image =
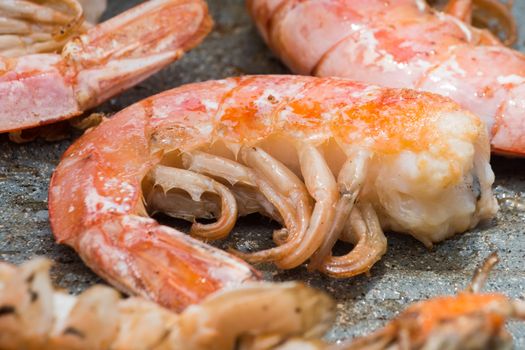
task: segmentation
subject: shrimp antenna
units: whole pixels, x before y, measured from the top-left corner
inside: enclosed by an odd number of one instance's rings
[[[472,293],[478,293],[482,290],[485,285],[490,273],[493,269],[495,265],[499,262],[499,258],[497,252],[493,252],[488,256],[480,267],[476,271],[473,277],[471,282],[465,291]]]

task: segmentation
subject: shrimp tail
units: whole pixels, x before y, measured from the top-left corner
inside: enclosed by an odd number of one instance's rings
[[[112,220],[106,220],[103,226],[96,226],[86,231],[78,241],[78,249],[84,261],[98,274],[126,293],[133,295],[140,295],[156,302],[172,310],[181,311],[188,305],[199,303],[205,297],[215,291],[230,286],[260,279],[260,274],[240,260],[220,250],[207,245],[171,228],[159,225],[155,220],[133,216],[124,217],[118,215]]]

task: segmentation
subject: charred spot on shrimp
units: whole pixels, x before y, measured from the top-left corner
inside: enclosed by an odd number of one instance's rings
[[[13,306],[10,305],[0,306],[0,317],[7,316],[11,315],[16,314],[16,308]]]
[[[479,201],[481,198],[481,186],[479,178],[474,174],[472,174],[472,182],[469,186],[476,199],[476,201]]]
[[[63,332],[64,335],[69,335],[83,339],[87,336],[81,331],[76,328],[72,327],[67,327]]]
[[[35,276],[34,274],[30,274],[25,280],[25,281],[27,284],[31,284],[34,280]]]
[[[279,102],[277,98],[270,94],[269,94],[267,98],[270,103],[274,104]]]
[[[39,294],[38,293],[34,291],[31,288],[29,289],[28,290],[30,296],[30,300],[32,304],[33,303],[37,301],[39,297]]]

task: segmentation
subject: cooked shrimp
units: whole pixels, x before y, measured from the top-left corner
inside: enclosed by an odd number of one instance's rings
[[[410,234],[428,245],[474,227],[480,220],[491,218],[498,209],[490,187],[495,177],[490,167],[488,139],[481,120],[446,98],[422,92],[381,88],[341,79],[288,76],[248,76],[188,85],[147,99],[128,108],[80,138],[65,154],[51,181],[49,197],[50,218],[53,231],[58,241],[74,247],[88,266],[124,291],[149,297],[168,307],[180,309],[229,283],[238,283],[255,276],[250,268],[227,254],[146,217],[157,212],[192,221],[196,218],[217,218],[216,222],[206,224],[195,222],[189,232],[196,238],[211,240],[227,236],[238,216],[258,212],[282,223],[284,228],[273,235],[278,247],[258,252],[234,252],[250,262],[273,261],[282,269],[295,268],[311,258],[310,267],[336,277],[347,277],[368,271],[386,251],[385,228]],[[355,243],[355,249],[344,256],[332,257],[332,246],[338,239]]]
[[[437,93],[450,97],[482,118],[487,125],[491,139],[492,148],[494,152],[525,155],[525,56],[517,51],[507,48],[494,36],[485,30],[476,29],[459,18],[470,17],[470,1],[452,1],[449,10],[452,15],[433,10],[422,0],[318,0],[248,0],[248,7],[263,37],[276,54],[295,72],[320,76],[339,76],[391,87],[414,88]],[[495,0],[473,1],[494,9],[499,8],[498,16],[505,17],[504,7],[495,5]],[[458,8],[459,4],[467,5],[462,9]]]
[[[506,321],[513,319],[525,320],[525,301],[508,298],[504,294],[494,293],[480,293],[490,270],[497,261],[497,255],[492,255],[486,261],[481,270],[477,273],[468,289],[455,296],[439,297],[417,303],[409,307],[399,316],[382,329],[372,334],[349,343],[329,348],[333,350],[363,350],[404,349],[408,350],[431,349],[464,350],[469,349],[511,349],[513,344],[512,338],[505,328]]]
[[[184,52],[199,43],[210,30],[211,20],[208,15],[206,3],[202,0],[153,0],[138,6],[100,25],[95,26],[85,34],[67,43],[61,55],[57,54],[39,54],[22,56],[17,58],[0,58],[0,132],[16,131],[74,117],[138,83],[180,57]]]
[[[244,285],[232,290],[224,290],[209,296],[201,304],[192,306],[178,315],[151,302],[139,298],[121,299],[118,292],[106,286],[94,286],[77,297],[53,290],[48,274],[50,262],[44,259],[36,259],[17,267],[4,263],[0,264],[0,348],[7,350],[29,349],[128,350],[138,349],[177,350],[232,350],[242,343],[244,349],[269,349],[252,346],[263,341],[268,345],[280,344],[289,338],[300,337],[306,342],[319,337],[326,331],[333,321],[335,312],[334,302],[326,295],[299,283],[257,283]]]

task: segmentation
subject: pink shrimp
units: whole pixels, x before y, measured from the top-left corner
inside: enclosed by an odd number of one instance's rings
[[[525,155],[525,55],[508,48],[487,31],[474,28],[460,19],[470,19],[471,1],[452,1],[447,9],[453,16],[432,9],[422,0],[248,0],[248,7],[264,39],[278,56],[295,72],[320,76],[340,76],[386,86],[412,88],[438,93],[450,97],[482,118],[490,133],[493,152],[505,154]],[[496,15],[503,17],[504,5],[496,6],[496,1],[480,1],[495,10]],[[509,35],[512,39],[513,33],[510,29]]]
[[[489,162],[489,143],[482,121],[449,99],[429,93],[382,88],[341,79],[291,76],[249,76],[187,85],[147,99],[128,108],[83,136],[67,151],[52,178],[49,195],[50,220],[56,240],[73,247],[90,267],[124,291],[149,297],[168,307],[179,309],[224,286],[254,279],[258,276],[250,267],[232,256],[146,217],[157,212],[192,221],[191,235],[206,241],[228,236],[238,216],[258,212],[282,223],[285,228],[275,232],[274,239],[278,246],[264,251],[235,253],[251,262],[271,261],[284,269],[296,267],[310,259],[309,267],[336,277],[347,277],[368,271],[387,249],[383,229],[392,229],[410,234],[428,245],[469,229],[481,220],[491,218],[498,208],[490,188],[494,178]],[[355,248],[344,256],[331,256],[332,245],[339,239],[355,243]],[[205,224],[194,222],[195,218],[216,218],[216,222]]]
[[[208,15],[206,3],[202,0],[156,0],[149,1],[91,29],[85,34],[70,41],[65,45],[62,54],[38,54],[21,56],[16,58],[0,58],[0,132],[16,131],[74,117],[138,83],[180,57],[186,51],[198,44],[210,30],[212,22]]]

